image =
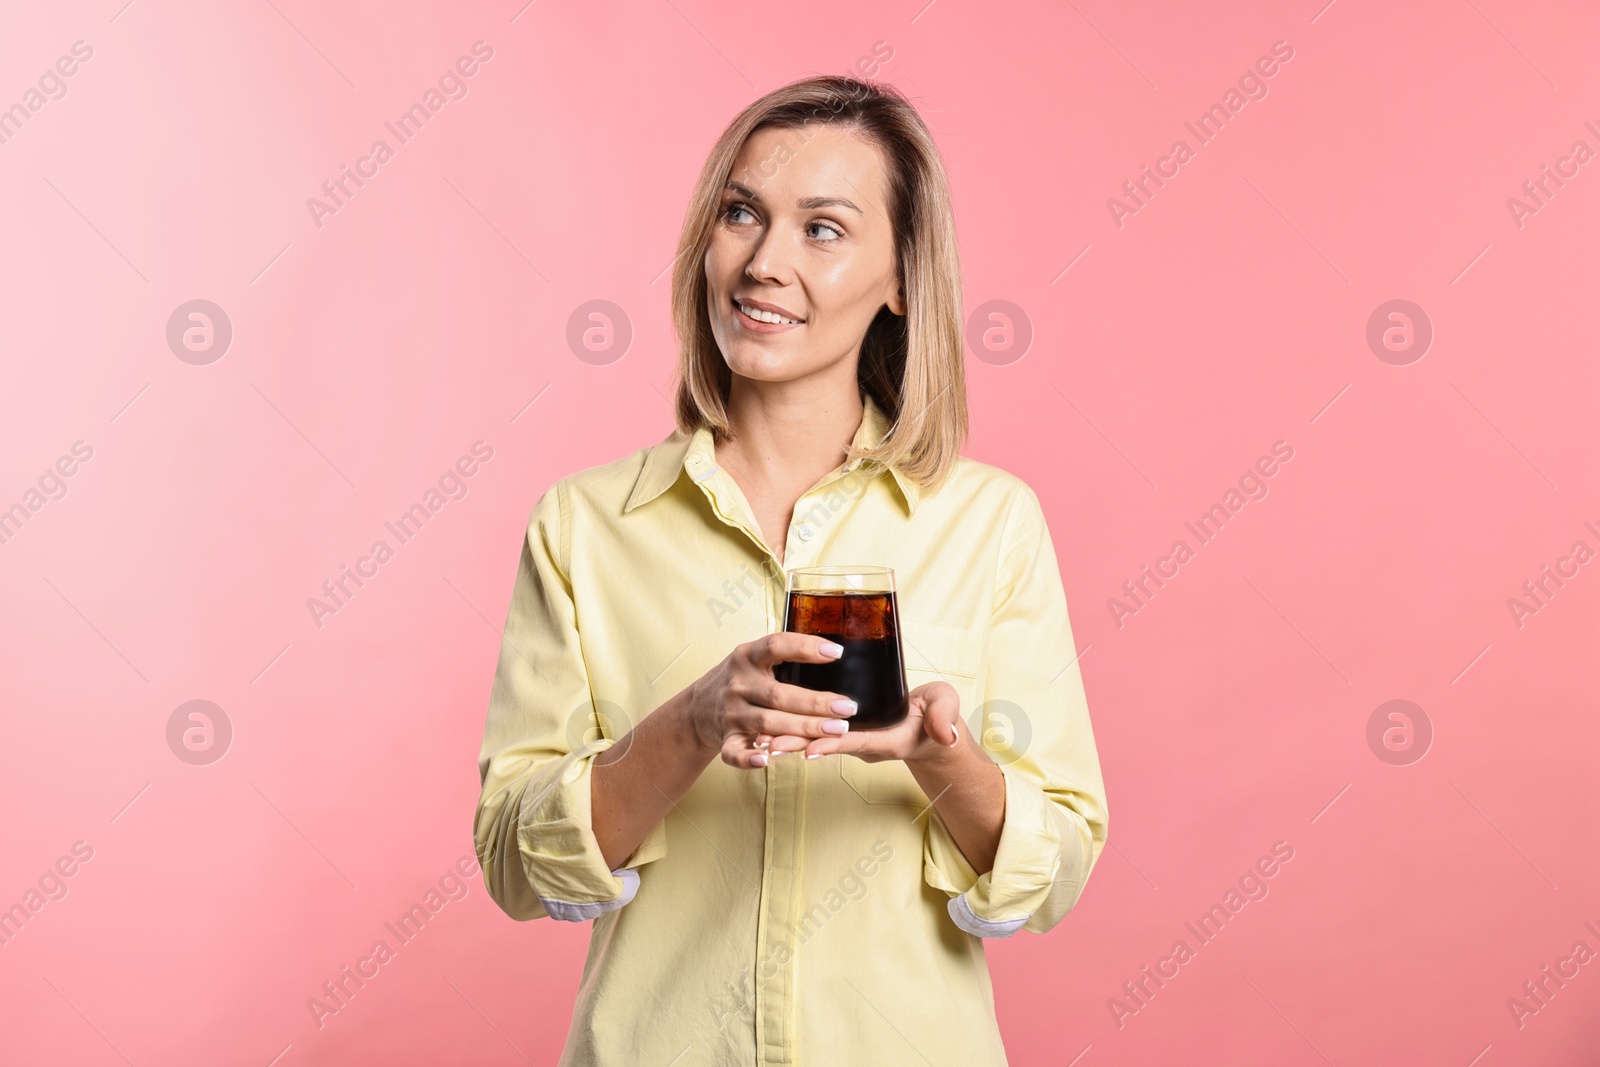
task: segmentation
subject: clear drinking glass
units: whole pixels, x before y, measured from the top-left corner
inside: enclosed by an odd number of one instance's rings
[[[903,721],[909,711],[892,568],[878,566],[830,566],[793,569],[788,574],[788,593],[784,627],[785,631],[810,634],[838,643],[845,650],[838,660],[825,663],[781,663],[773,672],[779,681],[815,690],[839,693],[857,701],[858,713],[849,720],[851,731],[891,727]]]

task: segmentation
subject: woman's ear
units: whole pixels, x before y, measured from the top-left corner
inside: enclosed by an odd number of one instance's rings
[[[897,283],[896,289],[885,304],[893,314],[900,317],[904,317],[906,313],[903,289],[903,285]]]

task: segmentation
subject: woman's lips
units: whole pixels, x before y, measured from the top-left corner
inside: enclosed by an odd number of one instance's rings
[[[800,327],[805,322],[785,323],[770,323],[752,318],[745,313],[739,305],[737,301],[733,301],[736,318],[741,327],[754,333],[765,334],[773,334],[785,332]]]

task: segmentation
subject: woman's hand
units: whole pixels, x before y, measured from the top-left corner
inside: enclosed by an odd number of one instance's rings
[[[768,749],[775,754],[803,750],[806,758],[833,753],[848,754],[868,762],[896,759],[912,763],[925,762],[935,757],[948,755],[959,739],[960,700],[956,690],[948,682],[936,681],[918,687],[910,692],[908,716],[900,723],[890,728],[866,730],[812,740],[805,736],[780,736],[756,738],[757,742],[768,741]]]
[[[837,693],[820,692],[777,681],[772,669],[781,662],[824,663],[836,660],[842,653],[841,646],[812,635],[778,632],[741,645],[690,687],[689,718],[697,743],[707,751],[720,750],[722,760],[735,768],[758,768],[768,765],[767,744],[773,736],[782,736],[799,746],[808,740],[843,735],[848,731],[848,718],[856,712],[855,702]]]

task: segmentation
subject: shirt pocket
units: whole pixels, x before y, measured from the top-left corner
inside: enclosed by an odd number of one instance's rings
[[[960,715],[964,722],[976,706],[983,666],[986,632],[980,629],[901,619],[901,641],[908,691],[933,681],[946,681],[956,690],[961,704]],[[929,800],[904,762],[896,759],[870,763],[845,754],[840,759],[840,775],[851,790],[865,802],[873,804],[900,804],[922,808],[927,806]]]

